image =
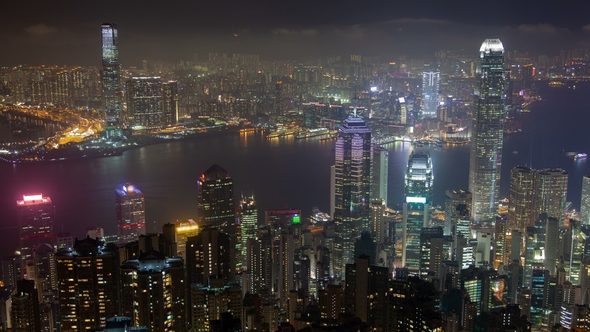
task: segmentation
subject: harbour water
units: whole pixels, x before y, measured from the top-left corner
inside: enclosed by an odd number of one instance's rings
[[[56,209],[56,232],[67,231],[78,237],[84,236],[87,226],[103,227],[107,234],[116,234],[115,196],[113,190],[128,182],[132,183],[145,193],[148,231],[159,231],[164,223],[180,219],[196,217],[197,177],[215,162],[227,170],[233,178],[236,196],[254,194],[261,217],[265,209],[289,207],[302,209],[304,216],[309,215],[314,205],[329,213],[329,168],[334,162],[334,140],[295,139],[291,136],[267,140],[262,133],[251,132],[185,140],[147,146],[127,151],[123,155],[105,158],[43,164],[0,164],[0,229],[3,233],[0,245],[0,255],[7,255],[18,245],[15,201],[25,193],[41,192],[51,197]],[[590,84],[582,83],[573,88],[540,88],[543,100],[532,105],[532,132],[505,136],[503,155],[501,195],[507,197],[510,168],[525,163],[535,168],[560,167],[570,172],[568,199],[579,209],[582,176],[590,171],[587,159],[574,160],[572,153],[590,152]],[[443,205],[445,189],[467,189],[469,154],[469,145],[444,145],[439,149],[429,148],[434,164],[434,205]],[[409,143],[397,142],[384,146],[390,151],[388,204],[393,207],[402,203],[404,179],[408,157],[413,148]]]

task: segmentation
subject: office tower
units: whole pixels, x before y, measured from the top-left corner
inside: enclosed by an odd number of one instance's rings
[[[440,289],[442,277],[443,247],[444,240],[443,235],[443,231],[441,227],[435,227],[431,228],[425,228],[421,229],[420,242],[421,251],[420,258],[419,274],[422,279],[432,282],[437,285],[437,289]]]
[[[15,288],[17,284],[17,280],[21,280],[23,277],[23,271],[22,256],[16,254],[12,255],[3,257],[1,262],[2,266],[2,282],[4,283],[4,287],[11,289]]]
[[[185,330],[185,291],[183,262],[182,258],[170,258],[159,252],[153,250],[141,254],[138,259],[124,261],[121,266],[121,311],[123,315],[132,318],[135,326],[146,326],[151,331],[180,331]]]
[[[25,260],[31,260],[33,248],[38,244],[45,243],[54,244],[54,207],[50,197],[45,197],[41,194],[29,194],[23,196],[23,200],[16,200],[18,218],[19,242],[21,254]]]
[[[476,72],[477,82],[475,88],[475,108],[473,114],[471,146],[470,156],[469,189],[473,196],[472,221],[477,223],[493,221],[497,213],[499,194],[501,163],[503,140],[505,92],[504,63],[504,49],[500,39],[486,39],[481,46],[479,54],[479,59]]]
[[[56,251],[55,251],[54,247],[46,243],[36,245],[33,251],[34,276],[35,286],[38,291],[38,298],[43,300],[45,295],[49,298],[53,298],[57,289],[57,276],[55,256]]]
[[[189,219],[187,220],[178,220],[174,223],[175,225],[175,231],[177,247],[177,252],[179,257],[186,259],[186,244],[189,237],[197,236],[200,232],[200,228],[194,220]]]
[[[179,114],[178,113],[178,81],[170,81],[162,84],[162,123],[164,126],[169,125],[176,125],[178,121]]]
[[[107,318],[119,313],[120,307],[119,253],[117,247],[113,245],[105,246],[98,240],[89,238],[75,241],[73,248],[60,249],[56,254],[56,259],[58,286],[59,307],[61,326],[61,332],[73,332],[82,331],[104,325]]]
[[[241,239],[242,263],[245,264],[247,255],[247,243],[248,239],[256,239],[257,234],[258,230],[258,215],[257,206],[253,196],[247,197],[242,196],[239,205],[239,209],[238,213],[239,217],[239,221],[241,228]],[[242,268],[250,268],[246,265],[243,265]]]
[[[260,228],[257,233],[257,239],[248,239],[247,244],[247,256],[248,278],[248,291],[253,294],[269,295],[272,288],[273,281],[272,274],[272,237],[269,228]]]
[[[567,187],[568,181],[568,174],[565,170],[558,168],[554,169],[546,169],[538,170],[536,174],[534,193],[533,220],[537,219],[541,213],[547,213],[548,218],[549,217],[557,218],[562,226],[565,220]]]
[[[146,128],[152,128],[161,126],[165,123],[162,111],[162,83],[160,77],[133,77],[126,82],[127,114],[130,124],[134,126],[140,126]]]
[[[294,233],[290,230],[283,230],[280,235],[277,248],[272,250],[277,254],[273,258],[273,262],[277,262],[277,277],[272,279],[277,280],[277,286],[275,291],[280,303],[281,308],[287,308],[289,292],[293,289],[295,289],[295,268],[294,264],[295,258],[295,248],[301,247],[295,244],[294,237]]]
[[[580,220],[582,224],[586,225],[590,224],[590,174],[586,174],[588,175],[584,175],[582,182],[582,189],[580,207]]]
[[[131,184],[126,184],[120,189],[115,189],[119,241],[124,243],[136,241],[140,235],[146,233],[145,206],[144,196],[142,192]]]
[[[338,231],[341,239],[342,247],[342,262],[338,268],[343,272],[346,264],[353,263],[354,242],[362,231],[368,230],[368,225],[370,212],[371,158],[371,133],[364,120],[356,115],[356,108],[355,113],[347,118],[339,130],[339,136],[335,145],[335,206],[334,219],[338,221],[339,225]]]
[[[387,293],[387,327],[380,331],[437,331],[442,330],[443,323],[440,312],[435,309],[435,300],[437,292],[432,283],[415,277],[411,277],[406,280],[394,280],[389,283],[389,289]]]
[[[424,66],[424,70],[422,74],[422,113],[424,118],[437,118],[437,109],[439,102],[438,98],[440,86],[440,72],[433,66],[426,64]]]
[[[444,235],[450,235],[454,236],[458,230],[457,229],[457,224],[464,220],[469,220],[472,207],[472,193],[462,190],[447,190],[445,193],[445,212]],[[462,235],[469,237],[469,230]]]
[[[387,303],[385,290],[388,289],[388,282],[389,270],[387,267],[371,266],[369,257],[363,254],[357,259],[355,264],[347,264],[346,268],[345,289],[344,288],[345,295],[344,300],[346,313],[354,314],[374,329],[384,331],[386,322]]]
[[[525,234],[528,226],[533,226],[535,220],[533,218],[533,203],[534,197],[535,171],[526,166],[517,166],[511,170],[510,177],[510,192],[508,210],[508,230],[518,230],[521,234]]]
[[[426,151],[415,150],[410,154],[405,180],[405,201],[403,205],[402,266],[407,267],[411,274],[419,274],[421,249],[420,248],[420,236],[422,228],[429,226],[429,211],[428,207],[431,203],[432,195],[433,175],[432,171],[433,167],[429,153]]]
[[[229,173],[218,165],[214,164],[201,175],[197,181],[198,191],[198,204],[197,220],[198,224],[204,226],[214,226],[220,228],[226,234],[231,235],[230,230],[233,230],[235,222],[235,209],[234,204],[233,181]]]
[[[178,250],[176,236],[176,224],[167,223],[162,226],[162,233],[157,236],[160,248],[158,250],[154,248],[156,250],[160,252],[167,257],[178,257]],[[147,252],[149,250],[142,250],[143,252]]]
[[[233,281],[233,266],[230,265],[230,244],[228,235],[222,232],[219,228],[206,227],[201,230],[199,235],[187,238],[186,249],[187,283],[192,284],[200,284],[207,285],[210,277],[221,277],[226,282]]]
[[[387,237],[388,230],[387,225],[388,224],[385,215],[385,211],[386,207],[385,203],[383,199],[373,200],[371,203],[371,233],[373,237],[378,245],[383,245]]]
[[[371,197],[371,201],[382,199],[384,202],[385,206],[387,206],[388,178],[388,162],[389,156],[387,150],[380,146],[375,146],[373,149],[373,167],[372,172]]]
[[[11,308],[10,312],[12,327],[11,331],[20,332],[34,332],[41,331],[41,324],[40,319],[38,291],[35,287],[34,281],[30,280],[19,280],[17,283],[16,293],[11,296]]]
[[[116,23],[104,23],[101,25],[102,39],[102,68],[101,73],[102,91],[103,105],[107,118],[107,122],[111,124],[120,124],[124,120],[122,114],[122,101],[120,69],[118,42],[118,33]]]
[[[547,287],[549,275],[548,271],[542,266],[534,266],[531,275],[531,288],[530,286],[531,294],[530,319],[532,326],[541,326],[542,321],[545,316],[544,311],[546,302],[547,292]]]
[[[240,285],[236,283],[225,283],[220,279],[211,278],[211,283],[207,286],[191,284],[190,291],[191,301],[194,305],[191,307],[190,318],[192,331],[217,331],[214,326],[215,322],[222,319],[224,314],[229,313],[234,317],[242,317],[242,291]]]

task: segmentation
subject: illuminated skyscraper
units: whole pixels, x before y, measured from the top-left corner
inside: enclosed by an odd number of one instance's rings
[[[249,197],[242,197],[240,203],[239,210],[239,214],[241,230],[241,240],[242,262],[246,264],[247,256],[247,245],[248,239],[256,240],[258,229],[258,213],[256,203],[253,196]]]
[[[533,203],[534,189],[535,171],[525,166],[517,166],[511,170],[510,179],[510,192],[508,210],[508,230],[511,231],[517,229],[522,234],[526,234],[527,227],[533,226],[535,221],[532,216],[533,212]]]
[[[568,174],[565,170],[558,168],[554,169],[541,169],[536,172],[534,195],[534,211],[532,217],[535,222],[541,213],[547,213],[547,217],[552,217],[558,219],[561,226],[565,220],[566,204],[566,199],[568,180]]]
[[[424,70],[422,74],[422,113],[424,118],[437,118],[437,108],[439,104],[438,97],[439,93],[440,81],[440,71],[437,70],[428,65],[425,64]]]
[[[413,151],[409,158],[407,171],[405,179],[405,201],[403,205],[403,223],[402,246],[402,265],[406,267],[411,274],[418,274],[420,266],[421,251],[420,242],[421,233],[423,228],[428,227],[429,215],[429,210],[428,208],[431,203],[434,177],[432,171],[433,167],[428,151]]]
[[[459,230],[465,237],[469,237],[469,227],[465,232],[464,228],[460,230],[456,227],[466,220],[468,226],[469,224],[470,212],[472,208],[472,197],[471,193],[463,190],[447,190],[445,193],[445,214],[444,235],[448,235],[455,236]]]
[[[357,116],[356,113],[347,118],[339,130],[339,136],[336,142],[335,151],[335,207],[334,218],[340,225],[339,230],[342,243],[342,261],[339,267],[343,273],[346,265],[354,263],[353,255],[356,238],[364,231],[369,231],[371,180],[371,133],[363,119]]]
[[[17,209],[19,233],[19,243],[22,256],[27,260],[32,259],[33,249],[37,244],[44,243],[55,244],[54,228],[53,224],[54,220],[54,208],[50,197],[45,197],[41,194],[29,194],[23,196],[23,200],[17,200]]]
[[[590,174],[583,176],[582,191],[581,195],[580,212],[580,220],[582,224],[586,225],[590,225]]]
[[[115,189],[119,241],[123,243],[130,242],[138,240],[139,236],[146,233],[145,208],[144,196],[142,192],[131,184],[126,184],[120,189]]]
[[[118,31],[115,23],[103,23],[101,26],[102,40],[102,65],[101,76],[102,86],[103,106],[107,116],[107,121],[112,124],[116,124],[123,120],[121,115],[122,109],[122,100],[119,56],[118,41]]]
[[[388,160],[389,158],[388,151],[384,148],[380,146],[375,146],[373,153],[373,167],[372,171],[371,198],[373,200],[378,200],[382,199],[387,207],[388,174]]]
[[[162,107],[163,125],[175,125],[178,121],[178,81],[171,81],[162,84]]]
[[[162,110],[162,85],[160,77],[134,77],[127,81],[127,113],[130,123],[135,126],[152,127],[162,126],[164,123],[164,118]],[[168,103],[172,102],[169,99],[173,97],[169,97],[167,101]],[[169,95],[172,92],[168,91]]]
[[[479,54],[479,59],[476,73],[477,81],[474,92],[475,96],[472,128],[472,135],[470,156],[469,189],[473,196],[472,220],[477,223],[493,220],[497,214],[500,180],[503,139],[505,95],[504,49],[500,39],[486,39],[481,46]]]

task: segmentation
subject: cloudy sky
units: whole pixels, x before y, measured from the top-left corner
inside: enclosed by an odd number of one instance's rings
[[[246,53],[260,54],[265,59],[288,59],[301,60],[337,54],[381,55],[385,60],[401,54],[416,57],[429,57],[435,50],[478,49],[484,38],[501,38],[506,48],[551,55],[562,49],[590,48],[590,1],[563,0],[544,6],[540,1],[496,0],[492,1],[472,0],[468,1],[372,0],[314,0],[281,1],[275,0],[160,1],[146,0],[91,1],[69,0],[4,0],[0,6],[0,67],[26,63],[39,64],[96,65],[100,63],[100,22],[114,22],[118,23],[121,60],[124,65],[139,65],[142,59],[162,59],[166,60],[191,59],[194,52],[204,56],[209,52]]]

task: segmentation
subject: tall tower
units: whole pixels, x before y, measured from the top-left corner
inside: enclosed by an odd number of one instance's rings
[[[118,33],[116,23],[104,23],[101,25],[102,41],[102,63],[101,78],[102,86],[103,106],[107,116],[107,122],[111,124],[118,124],[123,120],[121,115],[122,109],[122,99],[120,73],[119,53],[118,44]]]
[[[460,230],[456,228],[462,221],[469,221],[470,215],[472,208],[472,193],[462,190],[447,190],[445,193],[445,214],[444,235],[448,235],[455,236],[458,231],[462,232],[464,236],[469,237],[469,228],[465,232],[464,228]]]
[[[535,171],[525,166],[517,166],[511,170],[510,179],[510,192],[508,210],[508,232],[517,229],[522,234],[526,234],[527,227],[533,226],[535,221],[532,216],[533,210],[534,183],[535,181]]]
[[[131,184],[126,184],[120,189],[115,189],[118,229],[119,241],[124,243],[128,242],[137,241],[140,235],[146,233],[145,208],[144,196],[142,192]]]
[[[171,81],[162,84],[162,105],[163,125],[176,125],[178,121],[179,114],[178,113],[178,81]]]
[[[228,231],[229,227],[233,229],[235,222],[235,214],[233,184],[233,180],[227,171],[218,165],[215,164],[205,171],[197,181],[198,191],[198,202],[197,223],[203,226],[208,225],[221,228],[227,235],[233,235]]]
[[[586,174],[583,178],[581,198],[580,209],[580,220],[582,224],[586,225],[590,225],[590,174]]]
[[[160,77],[134,77],[127,81],[127,113],[130,123],[135,126],[152,127],[158,127],[164,124],[164,119],[162,109],[162,85]]]
[[[534,202],[533,222],[536,221],[541,213],[547,213],[548,218],[549,217],[557,218],[562,226],[565,219],[566,205],[566,199],[568,180],[568,174],[565,170],[558,168],[554,169],[542,169],[537,171],[536,175],[534,193],[535,193]]]
[[[248,239],[256,240],[258,229],[258,213],[256,203],[253,196],[249,197],[244,197],[242,196],[239,207],[239,214],[241,229],[241,255],[242,263],[246,263],[248,250],[247,247]]]
[[[437,118],[437,108],[439,103],[438,99],[440,83],[440,71],[437,70],[429,65],[425,64],[423,73],[422,74],[422,112],[424,118]]]
[[[380,146],[375,146],[373,153],[373,170],[372,168],[371,200],[378,200],[382,199],[387,207],[388,174],[388,160],[389,158],[388,151],[384,148]]]
[[[340,267],[341,271],[345,271],[345,265],[354,263],[353,255],[356,238],[364,231],[368,231],[368,224],[370,215],[371,173],[371,133],[363,119],[357,116],[356,113],[348,117],[340,128],[335,148],[334,185],[335,189],[335,207],[334,218],[340,225],[339,230],[342,243],[342,263]]]
[[[403,223],[402,246],[402,265],[408,268],[409,272],[413,274],[418,274],[420,266],[421,249],[420,244],[420,238],[422,229],[428,227],[429,215],[429,210],[428,208],[431,203],[434,177],[432,171],[433,167],[429,153],[426,151],[413,151],[409,158],[407,171],[405,181],[405,201],[403,205]]]
[[[50,197],[45,197],[41,194],[30,194],[23,195],[23,199],[16,201],[17,208],[19,235],[19,242],[21,253],[26,260],[32,259],[33,249],[37,244],[44,243],[54,244],[55,240],[53,224],[54,220],[54,208]]]
[[[504,118],[505,94],[504,59],[504,49],[500,39],[486,39],[481,46],[479,54],[479,60],[476,73],[477,79],[475,91],[475,108],[473,112],[471,149],[470,154],[469,189],[473,196],[472,220],[477,223],[494,220],[497,213],[497,205],[499,197]]]

